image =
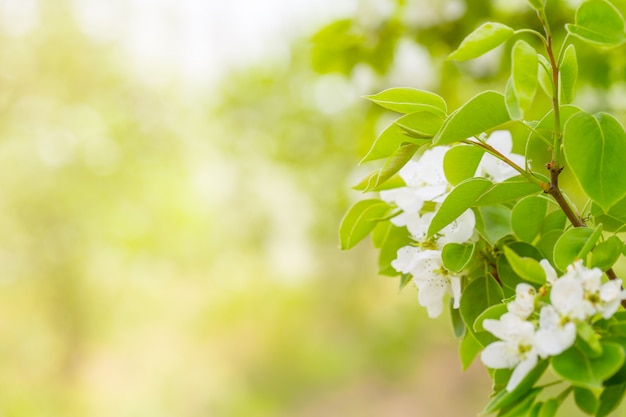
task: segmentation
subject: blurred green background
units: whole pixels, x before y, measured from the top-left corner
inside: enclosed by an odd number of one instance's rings
[[[457,66],[443,60],[465,35],[484,20],[496,19],[517,27],[536,24],[524,1],[421,0],[324,2],[307,21],[305,12],[315,1],[265,3],[264,9],[252,0],[231,2],[207,1],[4,0],[0,7],[0,416],[207,416],[212,417],[263,416],[456,416],[478,414],[491,388],[480,363],[462,373],[448,317],[431,321],[417,304],[415,288],[398,289],[398,281],[376,275],[376,255],[367,241],[348,253],[338,251],[337,226],[346,208],[360,196],[349,187],[372,168],[356,164],[390,116],[359,97],[398,85],[430,89],[445,95],[452,109],[484,87],[501,89],[508,65],[501,49],[477,62]],[[595,52],[582,49],[581,55],[598,54],[589,73],[582,73],[581,104],[624,112],[624,50]],[[573,18],[573,2],[554,1],[556,21]],[[260,34],[282,21],[299,28],[269,39]],[[236,43],[236,33],[242,34],[258,42]],[[221,54],[199,55],[205,45]]]

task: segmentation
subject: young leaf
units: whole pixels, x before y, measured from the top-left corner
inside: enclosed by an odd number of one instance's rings
[[[520,105],[519,101],[518,96],[515,89],[512,78],[509,78],[506,84],[505,89],[505,104],[509,115],[512,120],[522,120],[524,116],[524,112]]]
[[[604,271],[605,271],[612,267],[621,254],[624,248],[623,242],[616,236],[611,236],[606,240],[597,245],[595,249],[593,250],[591,260],[590,267],[597,267]]]
[[[379,274],[387,276],[395,276],[400,274],[391,266],[391,262],[397,258],[397,251],[402,247],[410,245],[411,239],[406,229],[402,228],[396,227],[389,222],[389,226],[385,234],[381,239],[380,244],[380,249],[378,261],[379,269]]]
[[[537,77],[540,85],[545,93],[549,97],[553,97],[552,71],[551,65],[547,58],[542,55],[538,55],[538,60],[539,64]]]
[[[588,0],[581,4],[576,13],[575,24],[566,24],[566,28],[569,33],[589,43],[600,46],[617,46],[624,42],[625,38],[624,33],[624,20],[618,9],[609,2],[605,0]]]
[[[420,145],[409,143],[405,143],[398,148],[389,158],[386,162],[385,165],[370,178],[366,188],[365,187],[364,192],[378,190],[380,190],[382,185],[386,183],[390,179],[410,160],[420,147]]]
[[[470,208],[473,204],[484,191],[493,184],[488,180],[483,178],[471,178],[461,183],[454,188],[446,198],[432,220],[428,232],[428,236],[432,236],[438,232],[453,221],[469,208]]]
[[[566,49],[560,66],[560,70],[559,74],[560,78],[560,85],[561,89],[560,94],[560,99],[563,104],[569,103],[573,100],[575,87],[578,75],[578,65],[575,46],[570,44]]]
[[[475,202],[475,206],[488,206],[513,201],[529,195],[538,193],[542,189],[537,185],[530,182],[522,176],[516,176],[499,183],[494,184]]]
[[[506,256],[499,256],[497,259],[496,264],[498,275],[504,287],[510,290],[512,296],[514,294],[517,284],[524,282],[523,278],[514,271]],[[538,261],[544,258],[537,248],[524,242],[513,242],[506,245],[511,249],[520,257],[533,259]]]
[[[456,185],[465,180],[474,177],[478,166],[485,152],[479,147],[471,145],[459,145],[451,148],[445,153],[443,165],[446,178],[451,185]]]
[[[419,139],[411,137],[402,127],[394,123],[388,127],[379,135],[366,155],[360,162],[361,165],[366,162],[389,157],[404,143],[411,143],[419,145],[430,143],[432,139]]]
[[[511,249],[505,245],[504,252],[506,257],[510,265],[516,274],[526,281],[537,284],[542,285],[546,283],[546,274],[538,261],[532,258],[525,257],[521,257]]]
[[[556,267],[563,271],[577,259],[582,259],[593,247],[599,238],[601,233],[601,225],[594,230],[589,228],[576,228],[570,229],[563,233],[554,246],[554,262]]]
[[[529,5],[536,10],[543,10],[545,7],[545,0],[528,0]]]
[[[476,58],[495,48],[510,38],[515,33],[513,29],[505,25],[495,22],[486,22],[471,33],[462,41],[459,47],[448,56],[449,60],[463,61]]]
[[[547,211],[547,200],[539,196],[528,196],[520,200],[512,209],[511,225],[514,233],[520,240],[531,243],[539,234]]]
[[[444,120],[442,116],[424,111],[413,112],[400,118],[394,122],[397,126],[401,127],[410,137],[418,139],[430,139],[435,136],[442,126]]]
[[[383,107],[401,113],[411,113],[420,111],[424,111],[441,116],[445,116],[447,112],[447,106],[445,100],[440,96],[434,93],[427,91],[411,88],[391,88],[374,95],[364,96],[366,98]]]
[[[394,175],[383,183],[378,186],[374,185],[377,183],[380,173],[380,170],[376,170],[368,175],[356,185],[352,187],[353,190],[365,192],[369,190],[375,191],[379,191],[392,189],[406,186],[405,181],[398,175]]]
[[[387,203],[376,199],[361,200],[352,206],[345,215],[340,224],[340,228],[339,232],[340,238],[340,248],[343,250],[349,249],[353,247],[373,230],[379,220],[389,211],[390,207]]]
[[[584,353],[579,347],[575,345],[562,353],[553,357],[551,362],[554,372],[566,381],[570,382],[574,385],[591,389],[601,388],[604,381],[608,379],[620,369],[624,362],[625,356],[624,350],[619,344],[610,342],[601,342],[602,346],[602,354],[597,357],[591,358]]]
[[[475,96],[449,116],[433,140],[433,144],[448,144],[463,140],[480,134],[486,131],[497,127],[506,122],[511,120],[506,107],[504,96],[498,92],[492,91],[485,91]]]
[[[536,50],[526,42],[522,40],[518,40],[514,45],[512,49],[512,77],[513,85],[521,111],[527,111],[532,104],[537,87],[537,82],[538,60]]]
[[[608,209],[626,195],[626,133],[621,125],[612,115],[605,113],[599,113],[592,115],[584,112],[580,112],[570,118],[565,127],[563,143],[565,154],[570,167],[581,186],[587,195],[604,210]]]
[[[448,243],[442,248],[442,259],[444,267],[451,272],[458,273],[464,269],[472,258],[475,250],[475,244],[470,244]]]
[[[554,114],[551,108],[542,118],[539,123],[534,128],[535,131],[529,134],[527,149],[531,146],[532,142],[541,141],[546,144],[545,140],[549,141],[548,146],[551,146],[551,135],[554,128]],[[572,105],[562,105],[560,108],[560,117],[561,127],[562,129],[572,116],[582,111],[580,108]],[[538,134],[543,134],[544,140],[541,139]]]

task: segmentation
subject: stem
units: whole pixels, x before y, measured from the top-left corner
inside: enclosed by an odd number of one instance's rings
[[[546,45],[547,40],[546,39],[542,34],[534,30],[530,29],[520,29],[515,31],[515,34],[519,34],[526,33],[531,34],[535,36],[541,40],[544,45]]]
[[[568,219],[574,227],[585,227],[586,225],[582,217],[574,212],[562,193],[558,185],[558,177],[562,169],[562,168],[558,171],[554,170],[553,168],[549,168],[551,173],[551,181],[549,189],[546,193],[552,196],[559,205],[565,214]]]
[[[564,167],[561,163],[562,157],[562,136],[560,116],[559,89],[559,64],[555,57],[553,47],[552,37],[547,19],[543,12],[538,12],[538,17],[545,31],[545,46],[552,69],[552,84],[553,90],[552,99],[552,103],[554,118],[554,128],[552,134],[553,144],[552,157],[552,161],[546,166],[550,172],[550,181],[549,189],[545,192],[551,195],[559,205],[571,223],[575,227],[586,227],[585,222],[581,216],[576,214],[561,192],[558,183],[558,178]],[[612,268],[611,268],[605,272],[610,280],[618,278]],[[622,300],[622,306],[626,307],[626,300]],[[562,47],[559,58],[563,52],[564,48]]]
[[[550,186],[551,185],[547,184],[534,176],[519,166],[504,155],[491,146],[485,143],[480,141],[465,140],[461,142],[463,143],[473,145],[481,148],[490,154],[501,160],[510,166],[517,171],[532,183],[533,183],[540,187],[545,192],[549,192]]]

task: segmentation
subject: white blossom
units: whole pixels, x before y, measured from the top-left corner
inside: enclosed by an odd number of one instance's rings
[[[472,210],[468,209],[452,222],[441,230],[437,241],[440,247],[442,247],[448,243],[463,243],[469,241],[473,235],[476,222],[475,216]]]
[[[536,289],[530,285],[525,283],[521,283],[516,286],[516,296],[514,301],[510,302],[507,306],[508,311],[523,319],[527,319],[533,312],[535,307]]]
[[[413,281],[418,289],[418,300],[419,304],[427,309],[428,315],[432,318],[437,317],[442,313],[444,305],[444,299],[447,294],[453,297],[453,308],[459,308],[461,293],[461,283],[459,277],[445,269],[442,263],[441,255],[441,251],[437,250],[427,250],[414,246],[406,246],[398,250],[396,259],[392,261],[391,266],[399,272],[412,275]]]
[[[505,313],[499,320],[487,319],[483,320],[483,327],[501,340],[489,344],[481,353],[481,359],[487,367],[496,369],[507,368],[515,368],[506,388],[509,392],[515,388],[528,373],[534,368],[538,361],[538,356],[535,347],[535,328],[533,324],[512,313]]]
[[[585,299],[585,293],[582,281],[571,275],[564,275],[556,281],[552,287],[551,294],[551,303],[562,318],[584,320],[594,314],[595,310],[593,306],[589,301]]]
[[[551,285],[555,283],[558,277],[556,272],[555,270],[547,259],[543,259],[539,262],[541,267],[542,267],[546,274],[546,279],[547,283]]]
[[[449,185],[445,177],[443,166],[443,159],[449,147],[445,146],[438,146],[427,150],[421,155],[418,161],[409,161],[399,172],[400,177],[403,179],[408,187],[415,189],[416,194],[424,201],[434,201],[438,202],[442,201],[448,190]]]
[[[485,153],[482,158],[477,168],[475,175],[477,177],[484,177],[492,180],[496,182],[500,182],[519,174],[516,170],[506,163],[492,155]],[[525,164],[525,158],[521,155],[512,153],[513,141],[509,131],[499,130],[492,133],[485,142],[520,167],[524,168]]]
[[[622,300],[626,299],[626,291],[622,290],[622,279],[614,279],[602,285],[599,292],[599,301],[596,305],[598,312],[606,319],[610,318],[617,310],[621,304]]]
[[[540,313],[539,328],[536,333],[535,345],[538,353],[541,357],[545,357],[553,355],[558,355],[573,345],[576,338],[576,327],[575,323],[562,317],[552,305],[543,306]]]

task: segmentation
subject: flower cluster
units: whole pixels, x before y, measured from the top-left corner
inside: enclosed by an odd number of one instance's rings
[[[451,185],[447,182],[444,171],[444,155],[450,148],[446,146],[438,146],[425,151],[418,160],[409,161],[398,173],[407,186],[380,192],[381,199],[398,207],[401,211],[390,220],[397,227],[406,227],[414,244],[398,250],[397,257],[392,263],[392,267],[400,273],[411,275],[418,289],[418,302],[425,307],[430,317],[438,317],[443,310],[445,294],[449,294],[453,299],[453,308],[459,308],[461,292],[461,284],[460,277],[446,270],[442,261],[442,248],[449,243],[465,243],[473,238],[476,221],[473,211],[468,210],[434,236],[428,237],[428,230],[436,211],[451,189]],[[515,170],[490,154],[485,154],[478,165],[475,175],[489,178],[494,181],[502,181],[517,174]],[[524,161],[523,156],[511,153],[512,147],[512,139],[509,131],[496,131],[486,140],[487,144],[514,161]]]
[[[507,368],[515,368],[507,386],[508,391],[514,389],[524,377],[537,363],[539,359],[560,354],[573,345],[576,339],[578,323],[588,322],[599,316],[608,319],[616,312],[622,300],[626,298],[626,291],[621,290],[622,280],[616,279],[602,284],[602,271],[597,268],[590,269],[584,266],[580,260],[569,266],[564,275],[558,278],[557,274],[546,259],[539,262],[546,273],[547,282],[540,296],[534,286],[524,283],[517,284],[515,299],[507,304],[507,312],[499,320],[487,319],[483,320],[483,327],[500,340],[487,345],[480,357],[486,366],[494,369]]]

